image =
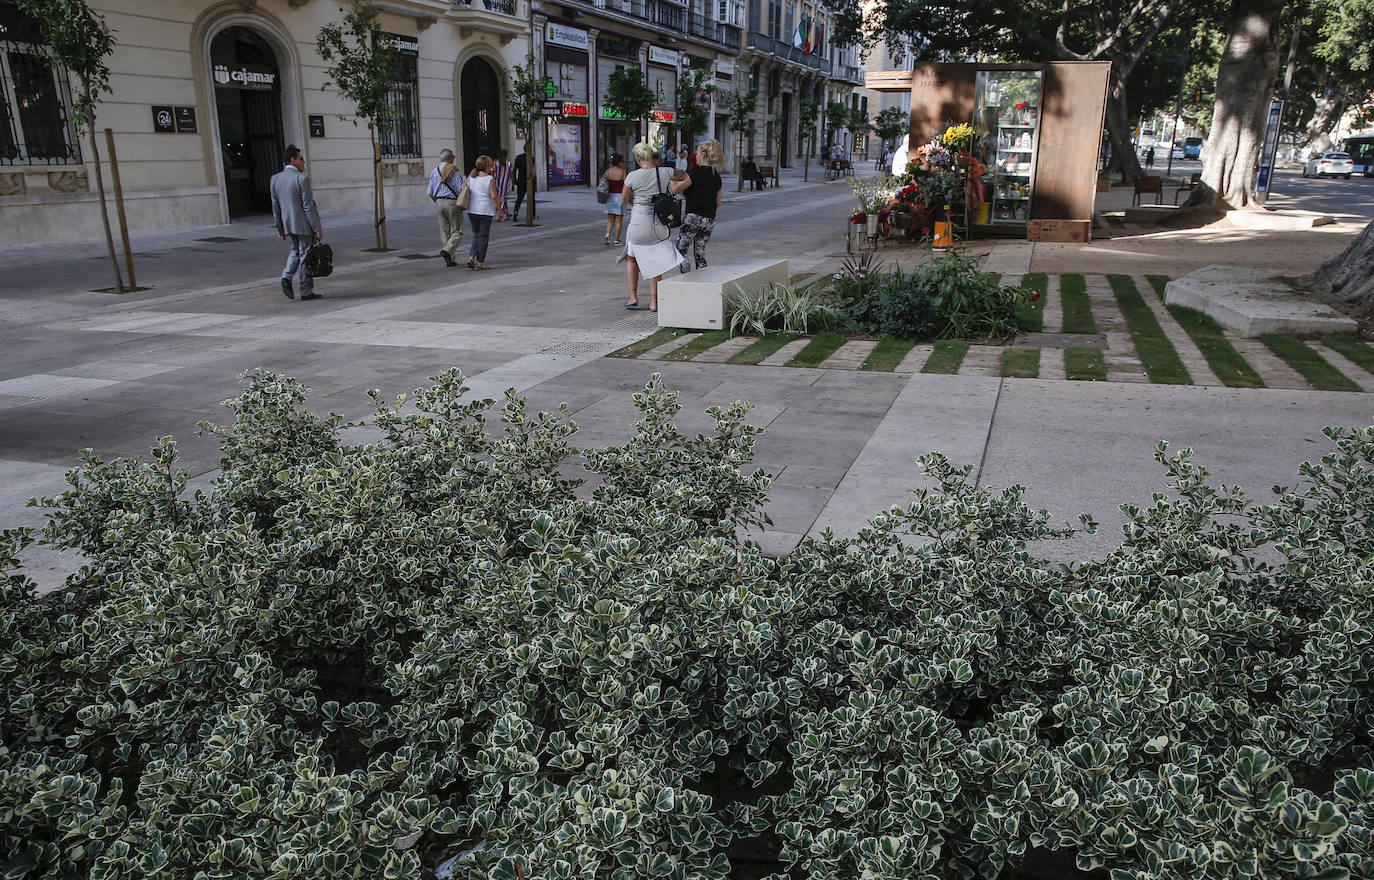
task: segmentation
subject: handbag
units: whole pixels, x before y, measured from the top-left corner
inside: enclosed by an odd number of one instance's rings
[[[305,264],[306,274],[312,278],[325,277],[332,274],[333,264],[333,251],[331,246],[322,242],[318,242],[310,247],[305,256]]]
[[[465,180],[463,187],[456,197],[456,204],[459,209],[466,210],[470,204],[471,192],[471,186],[470,181]]]
[[[650,205],[658,222],[669,229],[678,228],[682,223],[682,216],[679,203],[675,195],[662,191],[661,176],[658,169],[654,169],[658,192],[651,200]]]
[[[598,182],[596,190],[596,199],[598,204],[607,204],[610,192],[608,179],[603,174]]]

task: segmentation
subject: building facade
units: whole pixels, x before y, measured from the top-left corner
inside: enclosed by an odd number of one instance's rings
[[[525,145],[508,116],[509,90],[515,68],[531,55],[559,110],[541,124],[533,165],[540,187],[593,186],[612,151],[627,154],[635,140],[691,147],[676,127],[677,80],[685,70],[704,70],[716,89],[697,98],[710,105],[708,130],[733,157],[736,137],[728,128],[729,96],[757,86],[756,137],[742,149],[770,159],[801,155],[795,114],[799,98],[851,92],[856,80],[845,69],[838,79],[828,51],[803,52],[782,35],[795,32],[800,5],[777,0],[722,0],[384,0],[374,6],[397,52],[396,81],[389,98],[395,121],[377,137],[386,205],[417,205],[425,199],[424,182],[440,148],[452,147],[465,168],[481,153],[517,155]],[[371,211],[375,166],[371,134],[327,79],[315,42],[322,25],[342,19],[338,3],[314,0],[90,0],[115,33],[117,47],[108,60],[112,93],[103,97],[94,126],[108,194],[112,187],[105,129],[113,136],[130,233],[139,234],[262,219],[270,209],[267,181],[281,168],[282,148],[293,143],[303,150],[321,212]],[[79,137],[67,119],[73,82],[44,58],[36,26],[8,0],[0,0],[0,212],[1,246],[98,238],[103,235],[90,138]],[[659,99],[651,120],[618,119],[604,101],[611,74],[619,67],[637,67]]]

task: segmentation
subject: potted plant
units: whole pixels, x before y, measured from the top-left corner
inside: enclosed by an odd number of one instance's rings
[[[886,208],[889,202],[903,186],[903,180],[889,176],[882,176],[875,178],[849,177],[847,181],[859,202],[860,210],[865,216],[866,232],[871,237],[877,236],[878,215],[880,211]]]

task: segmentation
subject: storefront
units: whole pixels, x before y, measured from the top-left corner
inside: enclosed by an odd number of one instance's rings
[[[608,92],[611,75],[619,68],[640,68],[638,59],[641,43],[631,38],[604,33],[597,38],[597,94],[599,102],[597,108],[596,156],[599,170],[609,167],[611,154],[618,153],[625,158],[627,170],[633,170],[632,146],[638,141],[638,121],[627,119],[605,107],[604,98]]]
[[[583,185],[588,183],[590,170],[586,164],[589,114],[590,37],[587,31],[548,21],[544,27],[545,47],[545,75],[551,84],[549,99],[562,101],[562,115],[546,120],[546,173],[548,187]]]
[[[651,45],[648,49],[648,68],[646,72],[646,81],[649,88],[655,93],[656,99],[650,122],[647,140],[657,148],[678,147],[677,135],[674,127],[679,56],[677,51]]]

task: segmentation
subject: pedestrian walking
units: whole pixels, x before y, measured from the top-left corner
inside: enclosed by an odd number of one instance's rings
[[[1155,152],[1153,147],[1148,147],[1145,156],[1145,164],[1146,168],[1152,168],[1155,160]]]
[[[627,274],[629,297],[625,308],[638,308],[638,283],[641,275],[649,280],[650,311],[658,310],[658,283],[666,270],[683,262],[671,239],[670,230],[658,222],[651,202],[657,194],[669,192],[675,170],[657,166],[655,152],[650,144],[640,141],[632,150],[638,168],[627,175],[622,191],[623,201],[633,206],[629,224],[625,234]]]
[[[687,171],[686,177],[670,184],[674,192],[685,193],[684,217],[676,248],[683,259],[679,267],[681,273],[689,272],[688,249],[692,249],[695,268],[700,269],[707,267],[706,249],[715,225],[717,209],[723,200],[723,186],[719,171],[724,165],[723,151],[719,142],[713,139],[700,143],[695,151],[696,165]]]
[[[439,152],[439,163],[429,177],[427,193],[437,208],[441,245],[440,255],[448,268],[456,267],[457,263],[454,258],[463,236],[462,221],[463,209],[459,204],[463,182],[462,178],[456,178],[455,155],[451,149],[445,148]]]
[[[515,158],[513,165],[512,180],[516,194],[513,216],[518,218],[521,206],[527,192],[537,189],[537,180],[531,172],[530,164],[525,153],[523,152]]]
[[[313,279],[306,270],[305,257],[312,244],[322,239],[322,227],[300,149],[294,145],[288,145],[284,151],[284,168],[270,179],[271,202],[275,227],[280,239],[290,239],[291,247],[281,278],[282,293],[289,299],[295,299],[291,278],[300,268],[300,300],[311,300],[321,298],[313,289]]]
[[[466,184],[470,189],[470,198],[467,210],[469,221],[473,234],[467,264],[470,269],[485,270],[489,268],[485,263],[488,247],[491,225],[495,217],[505,218],[504,211],[498,207],[496,181],[490,173],[493,161],[489,156],[481,155],[476,160],[474,168],[467,178]]]
[[[504,222],[508,204],[508,198],[513,170],[511,164],[508,160],[508,152],[504,147],[497,151],[494,162],[492,174],[497,186],[497,203],[501,213],[498,216],[498,222]]]
[[[623,187],[627,172],[624,166],[625,159],[620,153],[613,153],[610,158],[610,165],[602,175],[608,186],[608,196],[605,204],[606,228],[603,239],[606,246],[621,244],[624,219],[624,207],[622,203]]]

